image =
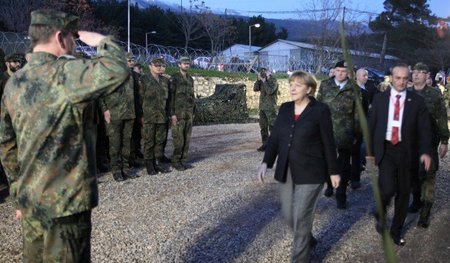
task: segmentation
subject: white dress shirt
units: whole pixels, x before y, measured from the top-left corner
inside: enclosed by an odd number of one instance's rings
[[[389,106],[388,121],[386,135],[385,139],[389,141],[391,141],[392,137],[392,128],[394,127],[399,127],[398,131],[399,141],[400,143],[402,139],[401,136],[401,130],[403,115],[406,96],[406,90],[399,92],[392,88],[390,92],[389,102]],[[394,121],[394,117],[395,103],[397,99],[396,97],[397,95],[401,95],[400,100],[400,106],[399,119],[398,121]]]

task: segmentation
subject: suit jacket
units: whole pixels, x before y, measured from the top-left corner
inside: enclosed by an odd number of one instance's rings
[[[405,161],[408,167],[415,169],[418,164],[418,160],[419,156],[426,153],[430,155],[431,151],[431,129],[429,115],[423,98],[412,92],[406,90],[406,94],[401,130],[401,141],[406,148],[407,154],[405,157]],[[377,166],[381,161],[384,155],[384,145],[388,121],[390,97],[390,89],[384,92],[377,94],[374,98],[369,116],[369,125],[372,132],[372,142],[375,159]]]
[[[263,161],[267,163],[268,168],[272,168],[276,158],[278,157],[275,173],[275,179],[280,182],[286,182],[287,168],[290,167],[294,184],[319,184],[324,183],[329,175],[338,174],[338,168],[331,116],[328,106],[310,97],[311,101],[304,110],[297,121],[294,120],[294,102],[288,102],[281,105],[278,115],[267,144]]]

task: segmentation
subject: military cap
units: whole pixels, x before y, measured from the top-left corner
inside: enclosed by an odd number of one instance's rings
[[[161,64],[165,65],[166,64],[164,59],[163,58],[155,57],[157,58],[153,58],[151,61],[152,64],[156,65]]]
[[[428,73],[429,71],[429,69],[427,65],[421,62],[417,62],[419,63],[416,63],[413,69],[413,70],[424,71]]]
[[[184,56],[180,58],[179,62],[181,63],[186,62],[190,63],[191,61],[189,57]]]
[[[132,52],[127,52],[126,54],[126,58],[129,60],[135,60],[134,56]]]
[[[340,61],[339,61],[335,64],[335,68],[339,67],[340,68],[345,68],[349,65],[343,60],[342,60]]]
[[[17,61],[21,61],[21,56],[20,58],[19,54],[15,53],[11,54],[10,54],[6,56],[5,57],[5,62]]]
[[[66,29],[72,32],[76,38],[78,35],[78,17],[67,13],[55,10],[47,9],[34,10],[36,11],[31,12],[31,21],[30,25],[44,25],[51,26],[55,27],[59,29]]]

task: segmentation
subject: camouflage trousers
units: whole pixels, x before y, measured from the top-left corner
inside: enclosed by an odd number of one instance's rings
[[[112,122],[106,125],[107,132],[109,140],[109,153],[111,161],[111,169],[112,173],[120,171],[129,167],[130,159],[131,138],[133,129],[134,119],[124,120],[110,121]]]
[[[274,125],[277,115],[276,111],[272,110],[260,110],[259,115],[259,123],[262,142],[264,144],[266,143],[269,136],[269,131],[270,133]]]
[[[188,153],[190,142],[191,137],[193,120],[191,119],[181,119],[183,120],[178,120],[177,125],[173,126],[172,127],[173,148],[174,148],[172,159],[172,163],[186,162],[188,158]]]
[[[167,136],[166,131],[167,124],[163,123],[150,123],[144,122],[143,130],[144,146],[144,159],[147,160],[161,159],[164,154],[164,144],[166,140]]]
[[[22,219],[23,245],[23,262],[90,262],[91,238],[92,225],[91,222],[91,211],[87,211],[81,213],[60,218],[55,218],[44,222],[31,217],[25,217]]]
[[[138,158],[139,154],[140,152],[141,154],[141,141],[142,137],[141,128],[142,130],[141,117],[134,119],[133,128],[131,140],[131,144],[130,155],[133,160]]]
[[[421,202],[434,203],[435,197],[435,179],[439,164],[439,159],[438,157],[437,146],[436,149],[433,149],[431,157],[432,160],[430,169],[429,171],[425,171],[421,169],[416,173],[413,173],[412,178],[412,191],[413,195],[421,196],[420,197]]]

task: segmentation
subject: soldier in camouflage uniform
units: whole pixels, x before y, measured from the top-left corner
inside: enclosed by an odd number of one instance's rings
[[[259,123],[261,136],[262,140],[262,145],[256,150],[260,151],[264,151],[266,146],[267,141],[270,133],[274,125],[277,115],[276,107],[277,103],[278,89],[278,84],[276,78],[272,76],[265,68],[261,68],[258,76],[258,80],[254,84],[253,90],[256,92],[260,92],[259,105]]]
[[[100,106],[103,112],[106,123],[106,130],[109,140],[109,153],[111,161],[111,170],[113,174],[113,178],[118,182],[126,180],[128,178],[136,178],[138,175],[130,171],[131,163],[130,153],[131,149],[131,140],[135,116],[135,108],[133,80],[130,70],[128,69],[129,76],[126,82],[119,87],[115,92],[103,97],[100,101]]]
[[[15,73],[6,84],[1,106],[0,127],[0,155],[10,183],[10,193],[17,206],[16,216],[22,219],[23,247],[23,262],[90,262],[91,211],[98,203],[98,192],[94,158],[93,145],[88,145],[89,129],[83,121],[87,105],[103,94],[113,92],[119,85],[128,79],[129,74],[123,52],[120,47],[109,38],[99,34],[83,31],[77,32],[77,17],[62,12],[51,10],[38,10],[32,12],[29,33],[34,52],[29,63],[21,70]],[[75,40],[79,35],[81,41],[91,46],[97,46],[98,56],[94,60],[78,59],[66,59],[61,56],[74,54]]]
[[[356,133],[359,126],[358,117],[355,106],[355,100],[356,96],[361,99],[360,89],[357,85],[356,82],[348,77],[349,73],[345,61],[339,61],[335,67],[335,76],[326,80],[321,83],[320,88],[317,94],[317,100],[327,104],[330,108],[332,117],[334,136],[338,152],[338,160],[340,167],[340,172],[341,180],[339,186],[336,191],[337,208],[342,209],[347,209],[347,201],[346,190],[348,182],[350,178],[351,169],[350,162],[352,144],[355,139]],[[333,189],[329,180],[328,186],[325,192],[325,196],[330,197],[333,193]]]
[[[194,100],[194,80],[188,72],[190,65],[190,59],[187,57],[182,57],[179,62],[179,71],[172,75],[170,82],[172,94],[170,112],[172,128],[173,146],[172,167],[180,171],[193,167],[187,162],[193,122],[195,105]]]
[[[412,90],[424,98],[426,106],[430,115],[432,130],[432,153],[431,151],[432,164],[428,172],[419,168],[415,169],[416,173],[413,173],[412,181],[413,195],[413,202],[409,208],[409,212],[416,212],[420,211],[418,226],[426,228],[429,224],[430,211],[434,202],[435,190],[435,181],[436,173],[438,169],[439,157],[442,158],[446,155],[448,148],[447,146],[449,137],[449,132],[447,120],[447,110],[445,106],[444,101],[439,89],[431,87],[426,85],[426,80],[429,74],[429,70],[427,65],[419,62],[414,66],[412,74],[414,85]]]
[[[141,151],[141,141],[142,137],[141,135],[142,123],[141,121],[143,112],[142,107],[140,102],[141,100],[139,92],[139,80],[141,76],[140,74],[134,71],[135,59],[132,53],[128,51],[127,56],[127,61],[133,81],[134,94],[135,116],[131,140],[130,159],[130,164],[135,167],[138,167],[142,165],[143,161],[142,162],[143,155]]]
[[[146,163],[147,173],[150,175],[154,175],[159,172],[163,173],[167,173],[171,171],[166,165],[162,163],[162,158],[164,154],[164,143],[166,139],[166,124],[169,118],[169,104],[170,100],[169,83],[169,79],[163,76],[162,77],[163,70],[166,66],[164,60],[156,58],[151,61],[149,66],[150,74],[146,74],[141,77],[139,82],[140,90],[142,97],[143,119],[144,157]]]
[[[16,71],[20,69],[20,63],[19,58],[16,54],[12,54],[5,57],[5,61],[4,65],[6,65],[6,71],[2,72],[0,72],[0,98],[2,97],[4,88],[8,80]],[[0,163],[0,185],[3,185],[7,187],[8,183],[7,182],[6,175],[3,170],[3,169]]]

